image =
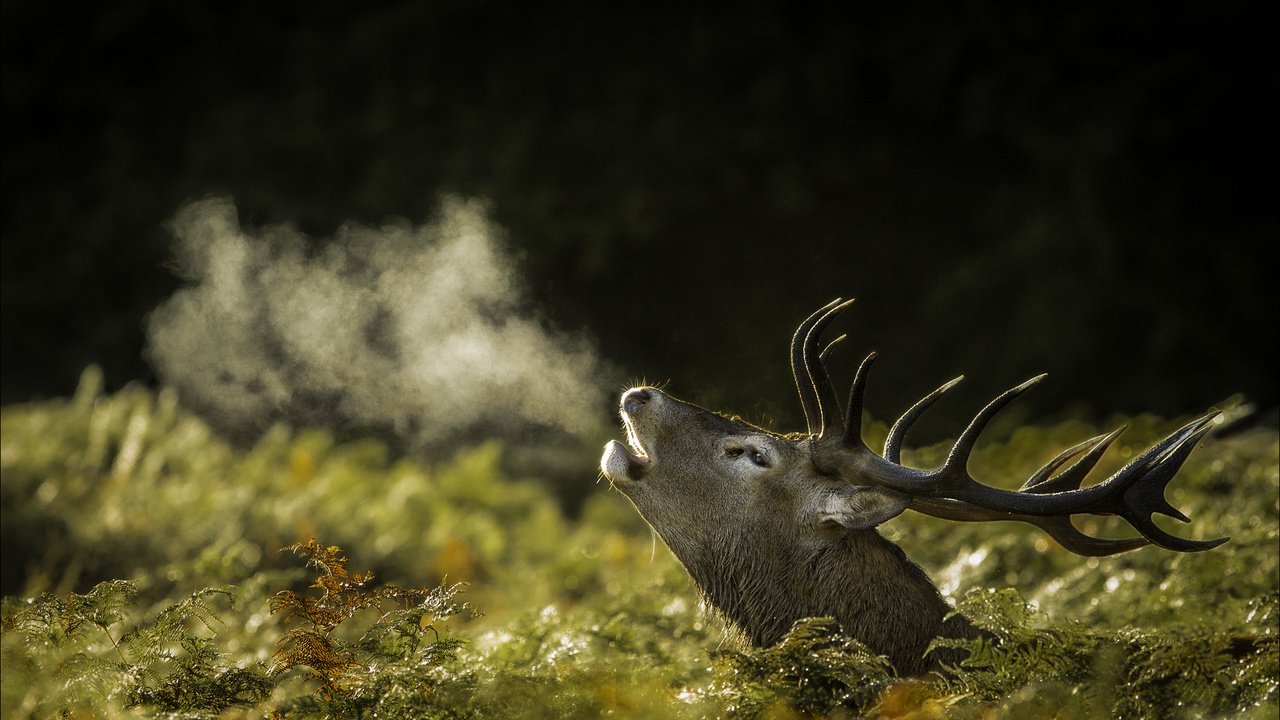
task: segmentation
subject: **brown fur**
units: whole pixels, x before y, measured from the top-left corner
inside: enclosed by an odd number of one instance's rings
[[[812,463],[808,438],[784,437],[677,400],[650,387],[624,395],[624,416],[636,455],[612,442],[601,462],[606,475],[631,501],[677,556],[709,602],[754,646],[775,644],[798,619],[817,616],[833,616],[849,634],[888,658],[903,675],[922,674],[953,658],[940,653],[924,654],[929,642],[938,636],[972,638],[978,633],[964,617],[945,618],[952,611],[923,571],[873,528],[855,529],[833,522],[821,511],[849,484],[818,472]],[[644,392],[646,401],[626,404],[626,398]],[[767,466],[751,459],[754,452]]]

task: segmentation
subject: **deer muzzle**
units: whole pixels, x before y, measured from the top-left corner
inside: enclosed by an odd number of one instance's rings
[[[606,444],[601,461],[601,469],[608,478],[615,483],[641,480],[651,463],[651,456],[637,431],[637,424],[642,423],[641,416],[654,414],[654,409],[657,399],[657,393],[647,388],[633,388],[622,395],[619,407],[620,413],[626,432],[627,444],[614,440]]]

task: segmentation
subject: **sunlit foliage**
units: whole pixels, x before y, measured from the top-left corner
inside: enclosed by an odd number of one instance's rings
[[[957,644],[969,652],[943,677],[903,678],[827,619],[804,620],[777,646],[757,651],[738,647],[715,615],[702,607],[682,568],[623,500],[583,467],[581,513],[566,517],[562,502],[538,478],[507,478],[494,443],[467,448],[435,465],[400,459],[374,441],[338,443],[322,432],[276,428],[247,453],[232,450],[179,408],[172,394],[133,388],[103,396],[91,370],[75,399],[4,408],[0,427],[5,575],[1,711],[5,717],[534,717],[980,717],[985,718],[1274,717],[1280,702],[1279,590],[1280,464],[1274,428],[1207,439],[1171,487],[1170,499],[1196,520],[1173,530],[1198,537],[1231,535],[1231,542],[1211,552],[1185,555],[1149,548],[1109,558],[1085,559],[1064,552],[1031,527],[1015,524],[959,524],[908,514],[882,530],[927,569],[947,595],[992,638]],[[1025,427],[980,449],[972,462],[982,476],[1010,486],[1060,448],[1097,432],[1089,425],[1067,422],[1047,427]],[[1108,462],[1118,464],[1177,421],[1138,416]],[[924,448],[906,459],[924,466],[937,460],[942,448]],[[1100,520],[1095,530],[1121,530]]]
[[[234,706],[254,706],[267,698],[272,684],[259,663],[235,664],[210,641],[222,626],[216,601],[231,598],[230,590],[207,588],[165,607],[157,615],[140,620],[136,611],[130,611],[139,588],[129,581],[105,581],[83,594],[69,593],[64,598],[48,594],[26,601],[6,598],[4,609],[4,712],[37,717],[69,712],[121,712],[124,708],[145,707],[157,713],[213,715]]]

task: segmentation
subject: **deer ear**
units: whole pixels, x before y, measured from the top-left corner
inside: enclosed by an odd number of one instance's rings
[[[819,502],[817,510],[817,522],[819,527],[829,528],[842,527],[848,530],[862,530],[874,527],[900,514],[910,503],[910,498],[904,494],[883,488],[871,486],[843,486],[826,493]]]

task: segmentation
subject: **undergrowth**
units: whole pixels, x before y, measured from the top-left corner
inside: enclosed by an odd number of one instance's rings
[[[276,428],[248,452],[234,451],[178,407],[172,393],[130,388],[104,396],[90,371],[75,399],[4,408],[0,420],[5,588],[0,709],[4,717],[530,717],[859,717],[1060,718],[1275,717],[1280,700],[1278,557],[1280,553],[1280,462],[1274,428],[1206,440],[1171,486],[1170,499],[1196,520],[1173,530],[1197,538],[1230,534],[1231,542],[1208,553],[1180,554],[1149,548],[1109,558],[1084,559],[1061,550],[1032,528],[1012,523],[960,524],[914,515],[893,520],[882,530],[930,573],[959,610],[992,633],[989,639],[935,643],[962,649],[963,660],[941,677],[903,678],[827,618],[804,620],[776,647],[755,650],[738,647],[713,614],[700,607],[692,582],[624,500],[582,469],[583,513],[572,520],[537,478],[505,478],[496,444],[479,445],[434,466],[395,457],[374,441],[337,443],[324,433]],[[1097,433],[1091,425],[1071,422],[1026,428],[975,453],[974,472],[1008,488],[1061,448]],[[1177,422],[1138,416],[1108,462],[1119,464]],[[907,460],[928,466],[944,449],[922,448]]]

